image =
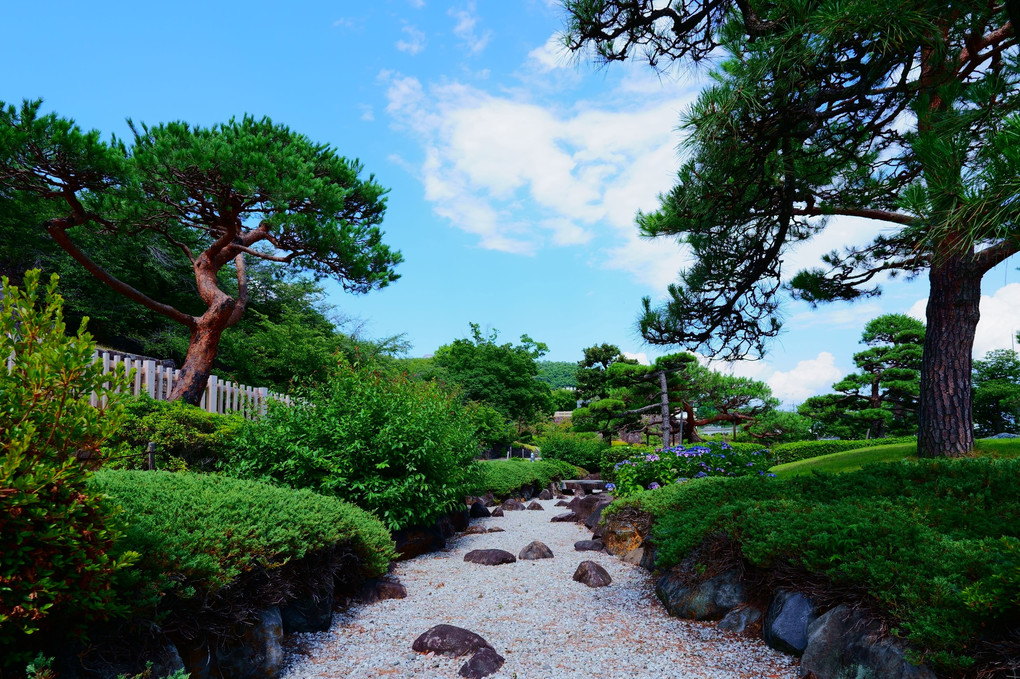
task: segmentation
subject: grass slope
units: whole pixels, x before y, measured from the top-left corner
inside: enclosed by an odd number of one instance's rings
[[[881,445],[830,454],[775,466],[770,471],[780,478],[788,478],[818,472],[841,473],[859,470],[869,464],[891,462],[902,460],[916,460],[916,443]],[[1020,439],[983,439],[976,442],[976,451],[973,457],[989,457],[999,459],[1008,459],[1020,456]]]

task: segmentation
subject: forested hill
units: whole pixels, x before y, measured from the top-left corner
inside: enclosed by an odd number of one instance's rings
[[[575,371],[577,370],[577,364],[573,362],[561,361],[538,361],[539,371],[537,378],[541,381],[546,382],[553,389],[568,388],[572,388],[576,387]]]

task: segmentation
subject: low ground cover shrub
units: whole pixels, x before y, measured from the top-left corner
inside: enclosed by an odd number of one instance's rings
[[[308,489],[346,500],[374,513],[392,530],[430,523],[460,505],[474,483],[477,468],[474,460],[479,448],[474,425],[458,396],[439,384],[385,374],[371,365],[348,363],[342,359],[333,374],[294,405],[270,407],[268,414],[243,426],[222,469],[230,475]]]
[[[810,458],[867,447],[904,443],[916,442],[916,437],[912,436],[905,437],[895,437],[860,440],[823,440],[801,441],[775,445],[772,450],[776,460],[776,464],[784,464]]]
[[[123,379],[104,375],[92,359],[95,346],[83,323],[75,335],[65,336],[61,299],[57,292],[57,276],[43,287],[37,270],[25,272],[23,290],[9,285],[5,276],[0,304],[0,582],[0,675],[9,664],[21,664],[49,640],[50,633],[73,635],[94,621],[122,612],[110,589],[118,573],[134,560],[128,552],[115,556],[110,552],[122,534],[112,506],[86,485],[90,467],[99,463],[100,449],[122,419],[122,407],[114,388],[123,387]],[[92,407],[90,397],[93,391],[106,407]]]
[[[145,395],[127,400],[124,423],[110,441],[123,446],[110,456],[114,458],[107,466],[128,469],[143,469],[147,462],[147,446],[150,441],[156,444],[157,467],[166,470],[181,470],[212,471],[226,455],[233,438],[243,425],[244,419],[238,414],[227,415],[213,414],[179,400],[174,402],[158,401]]]
[[[655,515],[653,534],[660,566],[669,567],[680,562],[709,536],[726,535],[749,563],[764,569],[784,564],[822,575],[835,587],[864,592],[886,613],[896,631],[922,649],[926,659],[946,671],[961,669],[982,658],[1020,622],[1020,597],[1017,593],[1017,539],[1020,535],[1020,498],[1014,483],[1020,471],[1020,460],[981,458],[888,463],[838,475],[823,474],[782,479],[755,477],[704,479],[627,497],[606,510],[610,513],[635,505]]]
[[[358,557],[363,578],[383,574],[395,552],[389,532],[375,516],[348,503],[305,490],[296,490],[219,475],[121,470],[101,470],[89,480],[89,490],[109,496],[110,501],[122,507],[127,530],[116,546],[117,552],[140,554],[137,564],[124,575],[119,586],[141,608],[167,609],[161,600],[169,596],[169,607],[190,608],[206,603],[212,595],[232,585],[247,572],[269,572],[292,561],[341,544],[348,545]],[[233,601],[226,605],[243,610],[247,602]],[[266,592],[271,597],[280,592]]]
[[[630,455],[614,464],[615,491],[619,497],[632,495],[646,489],[652,490],[680,482],[712,476],[732,477],[753,475],[766,476],[771,463],[767,449],[748,447],[735,448],[726,442],[718,443],[713,442],[686,446],[678,446]]]
[[[507,460],[488,460],[479,463],[480,472],[479,477],[470,494],[479,495],[489,492],[498,497],[505,498],[524,486],[533,485],[545,486],[553,480],[560,480],[580,478],[586,475],[586,471],[561,460],[544,460],[533,462],[518,458]]]
[[[536,441],[536,445],[540,448],[543,459],[555,459],[562,460],[576,466],[591,470],[599,470],[602,455],[610,446],[594,433],[550,431]]]

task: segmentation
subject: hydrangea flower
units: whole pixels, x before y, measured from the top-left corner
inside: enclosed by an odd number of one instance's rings
[[[648,487],[649,490],[653,490],[658,489],[662,486],[656,482],[652,482]]]
[[[605,486],[605,490],[610,491],[615,490],[617,486],[613,483],[607,483]]]

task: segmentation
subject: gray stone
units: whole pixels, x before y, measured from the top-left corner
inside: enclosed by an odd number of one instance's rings
[[[577,522],[585,522],[598,508],[601,514],[600,506],[602,508],[612,502],[612,498],[604,494],[593,494],[591,495],[582,495],[576,497],[568,503],[568,507],[575,513]]]
[[[747,605],[745,606],[740,606],[731,610],[717,623],[717,628],[737,633],[744,633],[750,626],[762,618],[762,611],[758,607]]]
[[[533,501],[527,505],[527,510],[532,510],[545,511],[541,504],[537,501]]]
[[[611,577],[603,567],[595,562],[591,561],[582,561],[576,570],[573,576],[573,580],[594,588],[608,586],[612,581]]]
[[[783,652],[798,656],[802,655],[807,645],[807,633],[809,625],[818,617],[815,604],[803,593],[787,590],[778,590],[766,613],[762,634],[765,641],[770,647]]]
[[[664,575],[656,582],[655,589],[656,594],[671,616],[697,620],[718,620],[744,600],[744,588],[738,570],[730,570],[701,582],[692,582],[680,569],[674,569]]]
[[[575,542],[574,547],[576,551],[600,551],[604,549],[604,544],[599,540],[583,540]]]
[[[625,562],[634,565],[640,565],[644,558],[645,551],[644,547],[637,547],[626,554],[621,558]]]
[[[576,518],[576,513],[572,512],[565,512],[557,515],[552,518],[550,522],[573,522]]]
[[[490,491],[485,494],[481,499],[483,503],[487,508],[495,506],[499,503],[495,499],[494,494]]]
[[[495,549],[470,550],[464,557],[464,561],[477,564],[493,566],[516,562],[516,557],[512,554],[504,550]]]
[[[475,501],[470,508],[470,518],[483,518],[491,516],[491,513],[481,501]]]
[[[554,556],[550,548],[542,542],[536,540],[530,543],[522,549],[517,558],[523,560],[532,560],[553,558]]]
[[[818,679],[843,679],[847,677],[857,679],[935,679],[935,674],[926,666],[915,666],[906,659],[904,645],[895,639],[883,637],[879,625],[866,619],[863,615],[844,606],[838,606],[819,617],[809,626],[807,634],[807,645],[801,660],[800,677],[814,676]]]
[[[438,523],[427,527],[411,527],[398,530],[393,533],[393,539],[395,543],[399,560],[408,559],[419,555],[444,549],[446,545],[444,533]],[[452,522],[448,522],[452,531]]]
[[[467,535],[474,534],[483,534],[487,532],[485,527],[479,524],[475,524],[467,527],[467,528],[463,533]]]
[[[488,528],[487,532],[490,533],[504,532],[506,531],[502,528],[497,526],[498,527],[492,527]]]
[[[284,656],[281,644],[283,633],[282,620],[280,611],[276,606],[259,612],[256,624],[245,632],[241,639],[231,641],[215,648],[214,655],[219,675],[224,679],[273,679],[278,676],[282,667]]]
[[[547,488],[541,491],[538,496],[538,500],[551,500],[553,497],[553,493]]]
[[[459,670],[459,675],[471,679],[478,679],[492,674],[497,671],[503,666],[505,659],[499,655],[490,647],[486,647],[478,650],[472,656]]]
[[[504,515],[503,509],[498,506],[491,510],[491,516],[494,517],[503,517]]]
[[[526,509],[525,505],[520,501],[516,499],[509,499],[504,501],[501,506],[504,511],[517,511]]]
[[[442,624],[433,627],[418,637],[412,644],[412,648],[415,652],[422,653],[432,652],[437,654],[450,653],[455,656],[461,656],[485,648],[492,648],[480,635],[465,629],[450,625]]]
[[[554,504],[556,505],[554,506],[563,507],[569,506],[568,502],[564,500],[560,500]]]

